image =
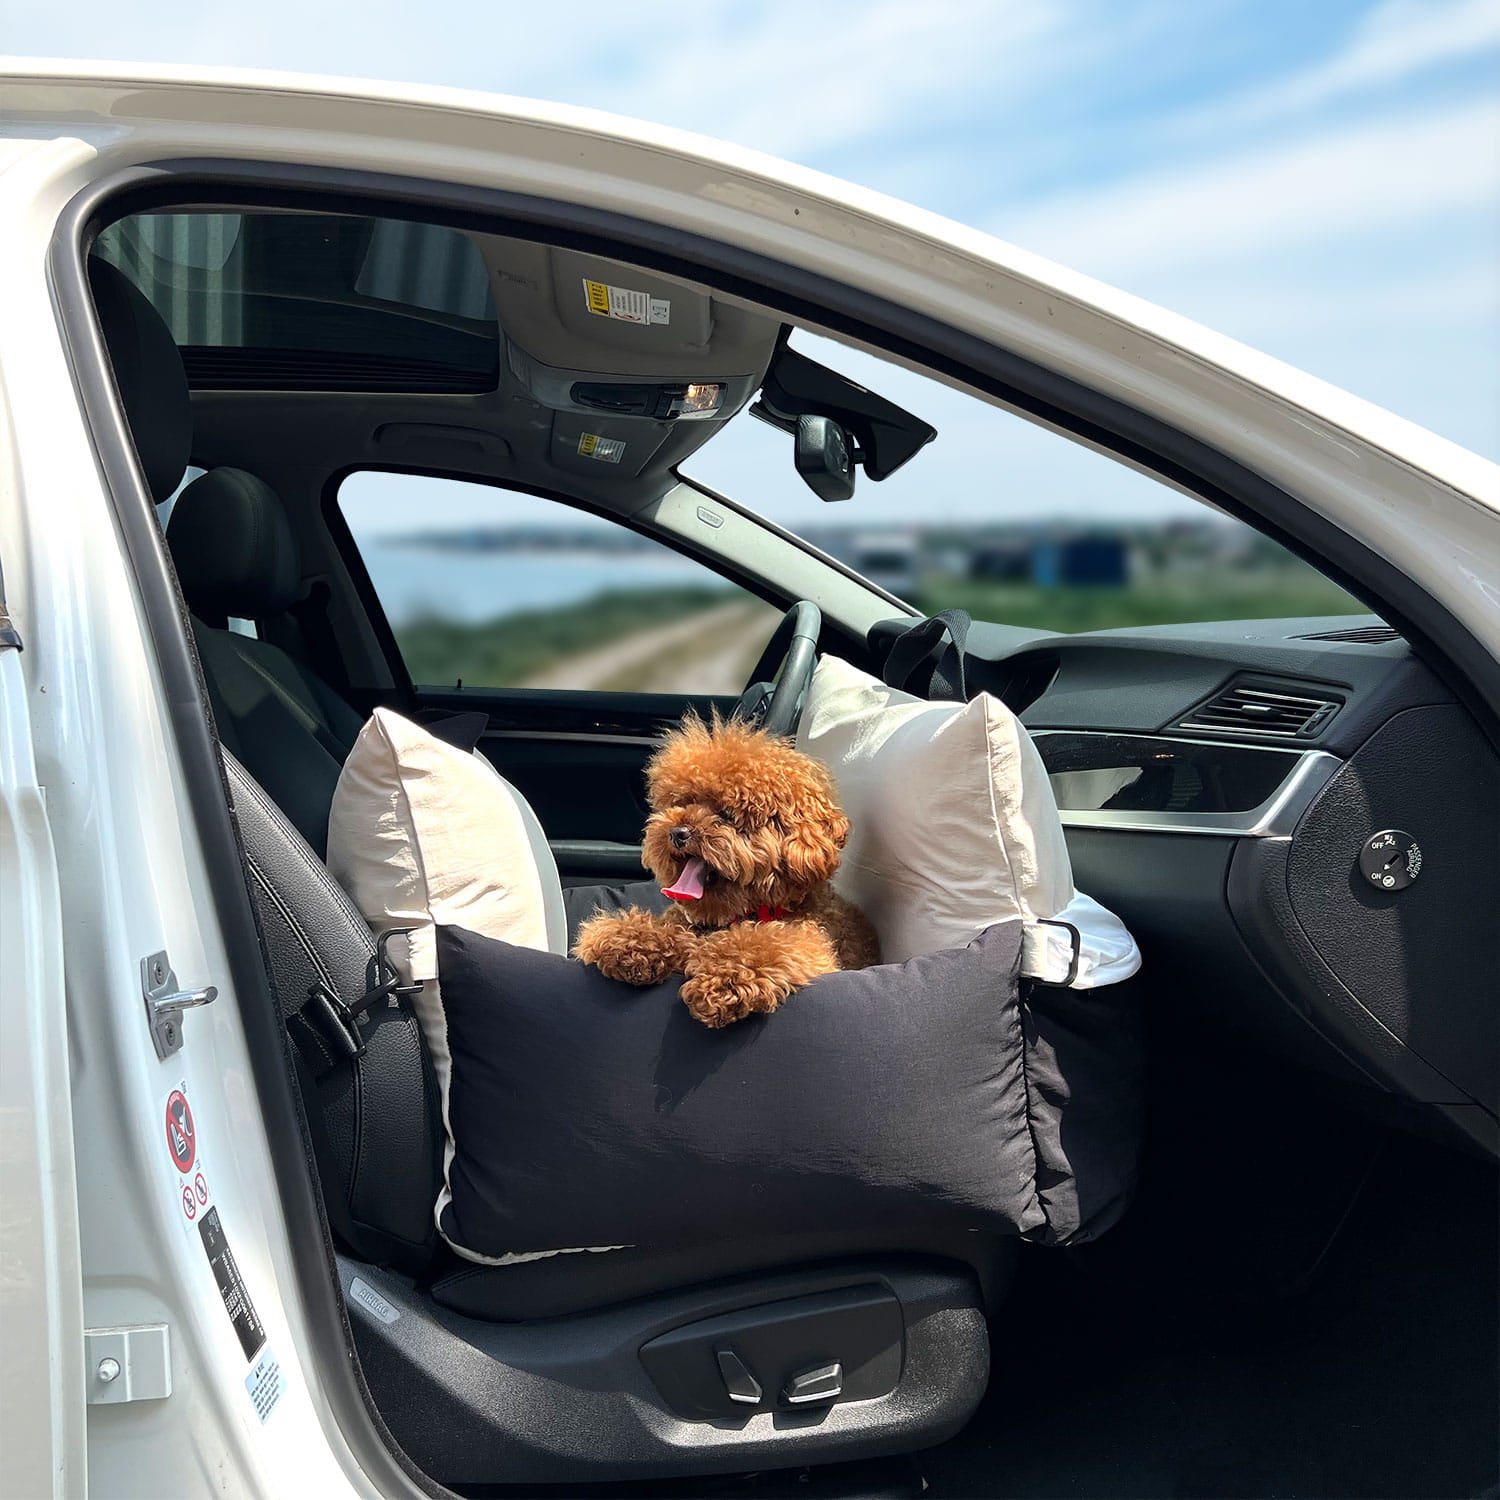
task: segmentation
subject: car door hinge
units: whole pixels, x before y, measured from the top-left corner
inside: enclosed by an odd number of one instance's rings
[[[157,1324],[86,1329],[84,1335],[88,1405],[164,1399],[172,1394],[172,1386],[168,1324]]]
[[[158,1057],[164,1059],[180,1049],[182,1041],[182,1011],[211,1003],[216,998],[217,990],[213,985],[194,991],[181,991],[167,953],[162,951],[141,960],[141,977],[149,1027]]]

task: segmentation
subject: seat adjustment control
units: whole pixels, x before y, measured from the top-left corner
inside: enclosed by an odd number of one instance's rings
[[[730,1400],[738,1404],[750,1406],[759,1405],[762,1399],[762,1388],[737,1352],[731,1347],[716,1348],[715,1354],[721,1376]]]
[[[833,1362],[812,1367],[793,1375],[789,1380],[783,1392],[783,1398],[788,1405],[799,1406],[833,1401],[841,1394],[843,1375],[841,1362]]]

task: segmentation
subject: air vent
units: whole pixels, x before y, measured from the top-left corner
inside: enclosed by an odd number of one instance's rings
[[[1269,739],[1306,740],[1319,734],[1341,705],[1337,700],[1258,685],[1239,683],[1216,696],[1178,721],[1175,727],[1194,732],[1207,732]]]
[[[1364,643],[1384,643],[1402,639],[1397,631],[1385,624],[1357,627],[1301,635],[1292,638],[1307,640]]]

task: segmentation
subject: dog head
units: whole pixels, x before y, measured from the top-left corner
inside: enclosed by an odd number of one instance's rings
[[[734,721],[708,724],[691,718],[668,736],[646,769],[651,812],[642,842],[645,863],[670,895],[689,904],[692,921],[705,926],[724,926],[763,906],[795,909],[815,887],[833,876],[849,832],[849,822],[840,809],[832,777],[824,766],[783,740]]]

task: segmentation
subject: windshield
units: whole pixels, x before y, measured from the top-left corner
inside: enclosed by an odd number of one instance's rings
[[[1367,608],[1278,544],[1160,481],[937,381],[799,329],[791,335],[790,348],[848,377],[936,429],[936,436],[879,483],[856,469],[854,496],[845,502],[826,504],[805,484],[794,466],[792,436],[744,411],[684,464],[684,473],[801,536],[926,614],[957,605],[978,618],[1059,631],[1249,618],[1365,614]]]

